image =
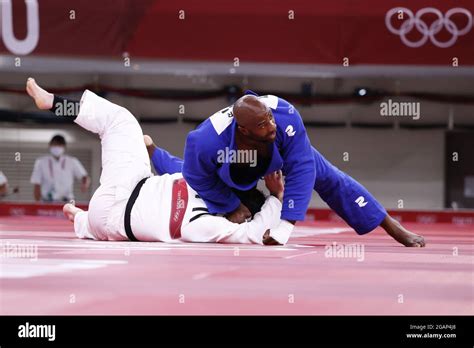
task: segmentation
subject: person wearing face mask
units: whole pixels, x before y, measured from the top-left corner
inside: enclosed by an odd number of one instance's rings
[[[73,190],[74,179],[81,180],[81,189],[84,193],[89,189],[90,183],[90,179],[84,167],[77,158],[65,155],[66,142],[63,136],[55,134],[49,143],[49,147],[50,155],[42,156],[36,160],[31,178],[31,183],[34,184],[34,198],[36,201],[57,202],[66,202],[74,199]]]

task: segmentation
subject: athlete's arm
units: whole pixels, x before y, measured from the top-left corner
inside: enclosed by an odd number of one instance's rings
[[[271,194],[266,200],[260,211],[255,215],[251,221],[238,224],[230,222],[224,217],[208,215],[203,216],[186,225],[182,230],[182,240],[192,242],[211,242],[228,243],[247,244],[251,243],[258,244],[264,244],[264,235],[271,229],[277,227],[280,222],[281,207],[281,201],[283,197],[284,188],[281,171],[279,171],[265,176],[265,183]]]
[[[224,217],[219,216],[207,215],[201,217],[188,224],[182,228],[182,236],[181,240],[188,242],[208,242],[238,244],[263,244],[263,237],[266,231],[278,225],[280,221],[281,207],[281,202],[274,196],[269,196],[262,207],[261,211],[257,213],[251,221],[238,224],[231,222]]]
[[[147,150],[149,156],[154,168],[158,175],[168,174],[172,174],[182,172],[183,162],[181,158],[174,156],[167,151],[155,145],[152,139],[149,135],[144,135],[144,140]]]
[[[281,218],[288,223],[304,220],[307,209],[311,199],[316,176],[313,150],[301,117],[296,109],[293,109],[292,122],[287,127],[285,133],[285,138],[282,147],[281,152],[284,163],[283,168],[283,173],[285,176],[285,190]]]
[[[218,164],[216,160],[218,146],[205,138],[206,134],[195,130],[189,133],[186,142],[184,154],[183,172],[183,176],[188,184],[194,189],[205,202],[210,213],[224,214],[232,212],[238,208],[241,203],[239,199],[229,186],[226,185],[217,174],[218,168]]]

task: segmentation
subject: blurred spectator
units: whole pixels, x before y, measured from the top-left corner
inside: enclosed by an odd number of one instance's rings
[[[90,183],[90,179],[85,169],[78,159],[64,154],[66,147],[66,142],[63,136],[59,135],[55,135],[51,140],[49,144],[50,155],[42,156],[36,160],[31,178],[31,183],[34,184],[34,197],[36,201],[42,200],[47,202],[60,201],[64,202],[74,199],[73,188],[74,178],[81,180],[81,189],[84,193],[89,189]]]
[[[0,199],[15,193],[17,193],[19,192],[19,188],[17,186],[12,189],[11,192],[8,192],[9,190],[8,180],[6,176],[4,175],[2,171],[0,171]]]

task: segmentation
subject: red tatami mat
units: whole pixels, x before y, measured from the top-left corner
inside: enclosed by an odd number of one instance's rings
[[[57,218],[25,217],[0,217],[1,254],[0,285],[0,314],[70,315],[83,314],[305,314],[325,315],[330,314],[406,314],[410,315],[443,314],[473,314],[473,225],[433,224],[405,223],[406,227],[427,237],[427,248],[404,248],[389,237],[380,228],[365,236],[359,236],[344,224],[335,222],[313,222],[299,225],[287,246],[271,247],[252,245],[179,244],[87,241],[75,239],[70,222]]]

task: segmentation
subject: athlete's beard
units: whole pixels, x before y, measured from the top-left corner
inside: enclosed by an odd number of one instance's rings
[[[270,139],[269,140],[268,136],[264,137],[257,136],[250,132],[249,133],[247,137],[253,141],[258,143],[265,144],[270,144],[274,142],[276,138]]]

